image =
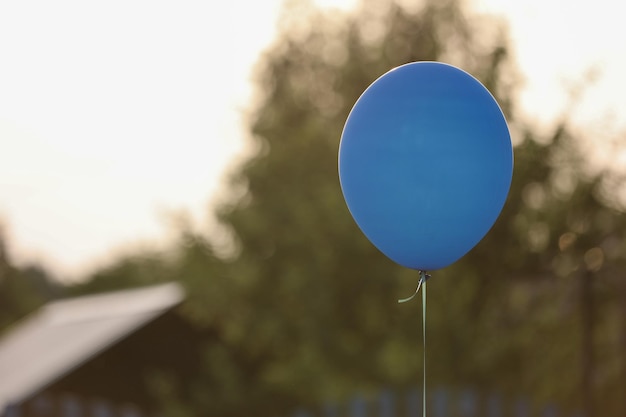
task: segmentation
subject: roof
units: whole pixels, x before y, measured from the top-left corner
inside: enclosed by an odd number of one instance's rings
[[[47,304],[17,324],[0,339],[0,411],[11,403],[18,403],[47,386],[156,318],[182,301],[184,296],[182,288],[173,282],[149,287],[61,300]]]

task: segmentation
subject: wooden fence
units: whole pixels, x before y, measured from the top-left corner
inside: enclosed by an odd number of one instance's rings
[[[67,395],[57,398],[51,398],[47,396],[40,396],[33,399],[24,404],[8,406],[1,417],[162,417],[149,415],[140,411],[137,407],[129,404],[123,405],[114,405],[102,400],[90,401],[80,399],[74,396]]]
[[[436,389],[429,392],[427,403],[427,417],[585,417],[580,413],[562,413],[554,404],[537,407],[523,399],[513,399],[495,395],[479,395],[471,390],[454,391],[443,389]],[[347,401],[338,403],[328,403],[320,407],[295,410],[289,417],[422,417],[422,390],[415,389],[406,391],[385,390],[371,396],[358,395]],[[54,400],[44,397],[38,397],[24,405],[7,407],[1,417],[168,417],[143,413],[132,405],[115,406],[103,401],[85,401],[72,396],[64,396]]]
[[[560,411],[558,407],[550,404],[540,407],[533,406],[530,402],[524,399],[513,399],[494,394],[490,395],[480,395],[471,390],[462,390],[456,391],[445,389],[436,389],[429,393],[427,400],[427,417],[584,417],[581,412],[565,413]],[[386,390],[372,396],[356,396],[346,403],[329,403],[317,409],[299,409],[291,417],[422,417],[423,409],[421,390],[416,389],[405,392]]]

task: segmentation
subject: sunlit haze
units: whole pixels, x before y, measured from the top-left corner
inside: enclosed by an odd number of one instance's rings
[[[168,216],[184,210],[198,227],[207,227],[210,203],[219,198],[225,170],[245,151],[246,124],[243,115],[252,94],[251,70],[262,49],[270,45],[282,1],[233,0],[229,2],[120,0],[93,2],[62,0],[54,2],[28,0],[0,2],[0,217],[13,259],[19,263],[39,261],[60,277],[73,277],[106,260],[108,256],[123,247],[145,241],[162,241],[168,237]],[[601,140],[624,128],[626,96],[626,59],[623,54],[626,27],[621,23],[620,2],[596,0],[590,13],[590,2],[528,0],[520,3],[507,0],[474,0],[478,10],[503,16],[509,21],[518,67],[526,80],[520,96],[522,111],[546,127],[568,107],[568,89],[584,80],[585,74],[592,69],[598,78],[582,96],[575,124],[586,126]],[[348,0],[318,0],[323,7],[349,7],[356,2]]]

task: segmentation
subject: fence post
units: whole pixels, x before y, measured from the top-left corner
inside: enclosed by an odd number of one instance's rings
[[[362,396],[357,396],[352,400],[350,408],[350,417],[367,417],[367,405],[365,401]]]
[[[119,413],[120,417],[141,417],[141,413],[138,408],[131,404],[126,404],[128,405],[125,405],[121,408]]]
[[[396,417],[395,405],[395,401],[394,394],[389,390],[384,390],[380,393],[378,402],[379,406],[379,412],[378,417]]]
[[[311,417],[311,414],[307,411],[302,409],[298,409],[293,415],[293,417]]]
[[[21,417],[21,411],[20,407],[14,404],[8,404],[5,408],[4,412],[4,416],[7,417]]]
[[[529,405],[527,401],[520,400],[519,399],[515,405],[515,417],[529,417],[530,415],[530,409]]]
[[[91,410],[93,417],[113,417],[113,413],[112,409],[108,404],[103,401],[97,401],[97,402],[92,403]]]
[[[460,395],[459,402],[459,412],[461,417],[476,417],[477,413],[476,406],[476,396],[472,391],[466,390]],[[488,416],[491,417],[491,415]]]
[[[324,405],[322,415],[325,417],[339,417],[339,409],[337,404],[333,402],[329,402]]]
[[[38,395],[33,399],[32,404],[32,408],[35,415],[39,417],[48,416],[52,415],[52,402],[48,396],[44,395]]]
[[[441,389],[439,389],[434,392],[433,399],[433,411],[434,417],[448,417],[447,409],[448,397],[447,392]]]
[[[421,417],[422,405],[422,396],[420,391],[417,388],[412,390],[408,393],[407,400],[407,417]]]
[[[80,404],[77,399],[73,396],[69,395],[65,395],[61,402],[61,415],[64,417],[81,417],[81,409]]]
[[[557,407],[552,404],[550,404],[544,408],[542,413],[542,417],[556,417],[558,416]]]
[[[493,394],[488,398],[487,405],[487,417],[498,417],[503,416],[500,396]]]

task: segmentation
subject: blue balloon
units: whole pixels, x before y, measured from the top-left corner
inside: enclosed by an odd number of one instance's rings
[[[513,153],[510,135],[504,115],[494,98],[480,82],[467,73],[453,66],[436,62],[417,62],[404,65],[387,72],[370,85],[356,102],[348,117],[342,134],[339,152],[339,174],[342,191],[349,210],[361,230],[376,247],[395,262],[406,267],[425,271],[446,267],[462,257],[482,239],[493,225],[504,205],[512,179]]]

